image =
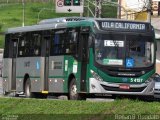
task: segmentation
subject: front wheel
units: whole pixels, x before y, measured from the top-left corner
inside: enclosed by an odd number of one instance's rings
[[[72,79],[69,85],[69,99],[72,100],[78,100],[79,98],[79,96],[77,92],[77,87],[75,78],[72,78]]]
[[[85,100],[86,99],[85,95],[82,95],[77,92],[77,90],[76,79],[74,78],[73,77],[69,85],[69,96],[68,96],[70,100]]]

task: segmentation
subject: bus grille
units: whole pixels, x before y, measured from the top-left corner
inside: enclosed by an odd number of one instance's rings
[[[110,91],[124,92],[141,92],[147,87],[145,86],[146,87],[137,88],[123,89],[118,88],[120,87],[114,87],[106,86],[101,84],[101,85],[105,90]]]

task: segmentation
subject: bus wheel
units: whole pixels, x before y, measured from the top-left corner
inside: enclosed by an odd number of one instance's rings
[[[72,100],[78,100],[79,98],[79,94],[77,92],[77,87],[75,78],[72,78],[72,79],[69,85],[69,99]]]
[[[33,93],[31,92],[31,88],[30,79],[27,79],[26,83],[25,81],[25,94],[26,98],[32,98],[33,97]]]

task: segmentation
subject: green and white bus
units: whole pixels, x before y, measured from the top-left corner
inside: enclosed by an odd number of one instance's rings
[[[5,43],[3,65],[3,84],[4,94],[15,91],[18,95],[18,93],[24,94],[28,97],[35,97],[39,95],[68,95],[69,99],[78,99],[86,97],[86,95],[127,95],[154,96],[154,86],[155,84],[153,78],[155,75],[155,70],[156,46],[154,30],[150,23],[115,19],[94,18],[68,17],[66,18],[60,18],[44,20],[39,23],[40,24],[30,26],[11,28],[6,31],[5,38]]]

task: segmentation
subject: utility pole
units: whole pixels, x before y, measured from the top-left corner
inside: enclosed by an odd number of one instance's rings
[[[147,3],[148,1],[147,10],[147,14],[148,12],[147,17],[147,21],[151,23],[151,8],[152,0],[148,0]]]
[[[118,0],[118,9],[117,14],[117,18],[121,19],[121,7],[122,1],[120,0]]]
[[[102,0],[95,0],[95,17],[97,17],[101,18],[101,14],[103,13],[101,13],[102,5]]]
[[[22,27],[24,27],[25,23],[25,0],[22,0],[23,12],[23,16]]]

